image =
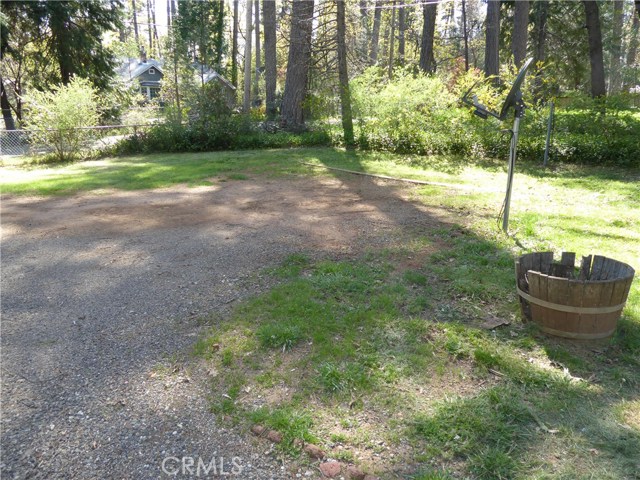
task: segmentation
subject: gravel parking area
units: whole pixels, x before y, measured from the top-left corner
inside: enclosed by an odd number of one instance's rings
[[[241,479],[291,478],[290,466],[263,440],[257,440],[241,430],[223,426],[209,410],[208,399],[216,394],[215,379],[207,377],[205,366],[188,354],[207,314],[223,314],[244,298],[266,290],[272,280],[261,274],[264,267],[277,264],[289,253],[304,251],[316,255],[342,256],[389,244],[397,234],[437,221],[437,215],[408,200],[411,187],[362,177],[265,179],[261,177],[193,188],[183,186],[151,191],[107,192],[48,198],[3,197],[2,202],[2,456],[0,465],[2,478],[56,479],[171,478],[167,473],[196,478],[198,460],[206,463],[211,478],[223,472]]]

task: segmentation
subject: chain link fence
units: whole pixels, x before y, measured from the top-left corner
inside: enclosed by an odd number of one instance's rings
[[[86,153],[97,152],[114,145],[125,138],[129,138],[149,129],[152,125],[146,124],[144,125],[120,125],[85,127],[73,129],[61,129],[61,133],[72,131],[79,135],[70,135],[76,138],[80,137],[79,147]],[[0,156],[34,156],[54,152],[54,147],[42,140],[48,133],[56,131],[52,129],[47,131],[21,130],[0,130]]]

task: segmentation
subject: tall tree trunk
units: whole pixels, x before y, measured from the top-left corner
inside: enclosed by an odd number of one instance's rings
[[[436,69],[434,51],[434,39],[437,14],[437,3],[423,4],[423,26],[420,53],[419,66],[421,70],[429,74],[434,73]]]
[[[255,62],[254,91],[254,98],[259,98],[259,76],[262,65],[261,60],[260,28],[260,4],[259,0],[255,0],[254,9],[255,7]]]
[[[549,8],[549,2],[545,0],[537,0],[534,4],[534,15],[535,21],[533,33],[534,48],[534,59],[535,63],[546,61],[546,53],[547,23]]]
[[[154,56],[153,51],[153,33],[152,28],[151,5],[150,7],[151,0],[146,0],[147,17],[148,37],[148,48],[149,56],[152,57]]]
[[[370,47],[370,53],[369,57],[372,65],[377,64],[379,45],[379,37],[381,24],[382,6],[382,0],[376,0],[374,11],[374,15],[373,28]]]
[[[292,131],[305,129],[304,120],[303,103],[307,94],[308,75],[311,57],[312,26],[314,7],[314,0],[295,0],[292,5],[290,40],[285,85],[283,96],[281,114],[281,120],[284,127]]]
[[[158,56],[160,55],[159,40],[158,31],[156,21],[156,0],[147,0],[152,3],[151,8],[152,17],[153,29],[154,44],[156,45],[156,55]]]
[[[15,130],[15,124],[12,113],[11,108],[4,85],[3,79],[0,77],[0,104],[3,118],[6,130]]]
[[[225,29],[225,3],[221,1],[218,6],[217,13],[217,18],[215,30],[215,68],[219,71],[221,71],[224,51]]]
[[[633,18],[628,49],[627,53],[626,62],[627,67],[632,68],[635,64],[638,50],[638,46],[640,34],[640,16],[635,16],[634,14]],[[623,86],[624,91],[628,91],[631,86],[635,83],[630,77],[625,83],[624,88]]]
[[[393,75],[394,62],[395,44],[395,38],[396,16],[396,0],[393,0],[392,9],[391,25],[390,38],[389,43],[390,43],[388,55],[389,53],[388,75],[391,79]]]
[[[247,0],[246,3],[245,44],[244,55],[244,85],[243,108],[244,113],[249,113],[251,106],[251,82],[252,46],[252,12],[253,0]]]
[[[136,44],[138,47],[138,50],[140,46],[139,33],[137,15],[137,9],[136,0],[132,0],[132,12],[133,16],[134,34]]]
[[[11,107],[4,84],[4,80],[0,75],[0,107],[5,125],[5,130],[15,130],[15,124]],[[8,37],[3,34],[0,43],[0,59],[4,59],[8,49],[9,50]],[[18,74],[14,84],[14,92],[16,96],[19,102],[19,81],[20,75]],[[23,62],[19,61],[20,65]]]
[[[485,76],[498,75],[499,71],[499,47],[500,25],[500,0],[488,0],[487,11],[485,23],[486,32],[485,55]]]
[[[586,18],[586,23],[589,47],[589,54],[591,70],[591,93],[592,97],[600,97],[606,95],[606,91],[604,67],[602,38],[599,14],[599,8],[596,0],[583,0]]]
[[[398,40],[398,57],[399,65],[404,66],[405,60],[405,48],[406,42],[405,38],[406,22],[406,14],[405,5],[400,5],[398,12],[398,33],[399,31]]]
[[[340,89],[341,111],[342,123],[346,148],[352,148],[354,144],[354,134],[348,73],[347,64],[346,33],[345,8],[345,4],[344,0],[336,0],[337,12],[337,45],[338,67]]]
[[[171,25],[171,9],[170,0],[166,0],[166,5],[167,23],[168,30]]]
[[[534,17],[535,21],[533,35],[534,49],[534,66],[537,68],[546,61],[546,49],[547,27],[547,23],[549,7],[549,2],[545,0],[537,0],[534,4]],[[543,100],[542,88],[543,84],[542,75],[542,69],[537,69],[534,80],[536,101],[539,103]]]
[[[640,0],[635,0],[635,10],[638,18],[640,19]]]
[[[611,58],[609,72],[609,82],[608,91],[609,95],[617,93],[620,91],[621,87],[622,71],[621,73],[622,57],[623,27],[623,9],[624,5],[623,0],[614,0],[613,25],[613,37],[611,47]]]
[[[178,73],[178,55],[176,41],[176,29],[169,34],[171,35],[173,66],[173,77],[175,92],[175,99],[177,111],[178,119],[179,123],[183,122],[182,121],[182,111],[181,106],[180,87]]]
[[[467,17],[466,0],[462,0],[461,8],[462,12],[463,35],[464,47],[464,51],[465,71],[469,71],[469,39]]]
[[[56,54],[60,75],[61,81],[63,85],[68,85],[74,72],[74,60],[70,49],[69,32],[69,18],[65,3],[59,2],[51,5],[50,27],[51,35],[51,40],[55,47]]]
[[[526,56],[528,34],[529,12],[529,0],[515,0],[515,7],[512,41],[512,53],[514,58],[514,62],[517,68],[520,68]]]
[[[231,67],[231,71],[232,83],[237,89],[238,85],[238,67],[237,63],[238,55],[238,33],[239,15],[238,11],[239,7],[239,0],[233,0],[233,29],[232,38]]]
[[[368,12],[368,0],[359,0],[360,16],[360,23],[361,31],[358,38],[358,43],[359,57],[363,60],[367,58],[368,52],[368,45],[370,33],[369,17]]]
[[[265,71],[265,84],[266,110],[267,118],[273,120],[276,116],[277,112],[276,103],[277,62],[276,53],[276,8],[275,1],[271,0],[263,0],[263,19],[264,41]]]
[[[631,67],[635,64],[637,53],[639,39],[640,33],[640,16],[634,16],[633,19],[631,32],[631,36],[627,53],[626,66]]]

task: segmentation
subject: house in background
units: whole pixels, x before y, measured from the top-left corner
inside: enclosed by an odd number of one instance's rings
[[[219,86],[220,90],[224,96],[227,106],[232,110],[236,105],[236,89],[230,81],[208,66],[199,63],[195,63],[191,65],[195,73],[197,84],[202,85],[214,84]]]
[[[140,58],[133,59],[129,58],[124,60],[116,72],[124,80],[129,83],[137,82],[141,93],[147,100],[151,100],[159,96],[162,80],[164,76],[163,67],[164,63],[162,60],[148,59],[143,49]],[[208,66],[197,63],[191,64],[197,85],[205,85],[214,82],[219,86],[222,93],[229,108],[235,107],[236,101],[236,89],[230,81]]]
[[[137,82],[141,93],[147,100],[151,100],[159,96],[160,92],[161,83],[163,76],[163,62],[153,59],[147,59],[143,49],[140,59],[126,59],[115,72],[129,83]]]

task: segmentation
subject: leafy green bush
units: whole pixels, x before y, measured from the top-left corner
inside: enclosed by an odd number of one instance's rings
[[[37,142],[50,146],[53,150],[55,159],[61,161],[68,161],[83,155],[82,148],[85,142],[91,138],[91,131],[81,127],[97,126],[99,118],[98,98],[96,92],[88,80],[76,77],[66,86],[55,87],[50,91],[40,91],[34,90],[27,98],[29,108],[25,119],[27,128]]]
[[[509,148],[508,131],[511,127],[512,117],[508,118],[502,125],[495,119],[482,120],[472,114],[472,109],[461,104],[460,98],[482,75],[476,71],[464,72],[446,84],[438,78],[415,75],[409,71],[399,73],[392,81],[379,69],[373,68],[366,71],[352,83],[354,109],[357,115],[357,138],[361,148],[415,154],[458,154],[476,158],[491,157],[507,158]],[[550,158],[554,161],[595,164],[613,164],[621,166],[640,166],[640,113],[629,108],[630,103],[625,96],[612,97],[605,100],[594,100],[584,96],[574,96],[557,108],[550,152]],[[549,110],[546,106],[530,107],[522,121],[518,150],[519,160],[542,161],[544,151]],[[493,110],[498,110],[504,98],[505,92],[486,83],[479,83],[474,88],[481,102]]]
[[[353,82],[352,89],[354,109],[359,121],[359,140],[362,145],[371,148],[406,153],[463,153],[469,143],[459,118],[460,112],[453,109],[457,100],[438,78],[421,75],[414,75],[409,71],[399,72],[393,81],[385,80],[380,69],[370,69]]]
[[[274,133],[268,133],[257,128],[255,123],[245,116],[222,116],[215,119],[210,119],[206,122],[200,121],[189,124],[168,123],[155,125],[148,130],[126,139],[119,143],[114,153],[119,154],[147,153],[156,152],[195,152],[240,149],[278,148],[327,145],[331,144],[330,137],[323,131],[310,131],[298,134],[281,131]]]

